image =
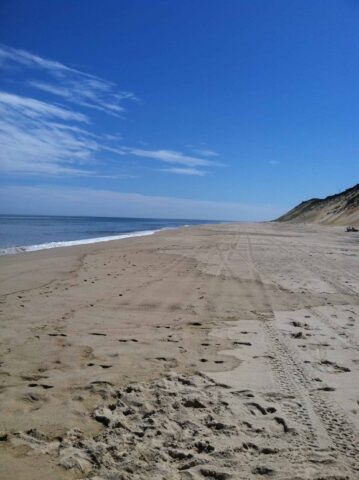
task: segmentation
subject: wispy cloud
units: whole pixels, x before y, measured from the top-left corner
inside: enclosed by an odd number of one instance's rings
[[[43,58],[26,51],[0,45],[0,67],[12,80],[19,72],[21,76],[21,83],[36,88],[38,94],[32,97],[0,91],[0,168],[3,172],[49,175],[93,175],[115,178],[123,175],[116,172],[113,177],[97,171],[104,153],[121,154],[111,147],[119,142],[119,138],[109,133],[99,133],[89,114],[90,109],[100,110],[107,114],[119,116],[124,110],[123,101],[136,99],[132,93],[119,91],[114,83],[69,67],[59,62]],[[38,99],[40,89],[50,95],[43,95]],[[87,107],[86,113],[79,111],[79,107]],[[61,97],[62,104],[57,104],[57,97]],[[12,82],[12,87],[16,86],[16,82]]]
[[[218,156],[218,153],[212,150],[203,148],[197,148],[193,149],[193,152],[198,155],[208,157],[214,157]]]
[[[125,109],[123,103],[127,100],[136,100],[136,96],[132,92],[120,91],[114,83],[67,66],[59,62],[43,58],[26,51],[12,48],[4,45],[0,45],[0,64],[1,68],[25,68],[34,75],[41,73],[43,77],[41,80],[35,78],[29,79],[27,83],[33,87],[62,98],[71,103],[105,112],[114,115],[121,115]]]
[[[121,157],[134,157],[153,160],[171,167],[162,168],[154,167],[153,171],[163,170],[170,174],[204,176],[208,168],[222,165],[208,158],[218,155],[209,149],[198,149],[194,155],[168,149],[136,148],[122,145],[123,139],[117,134],[102,130],[94,120],[94,110],[120,117],[124,109],[123,102],[137,99],[133,93],[119,90],[116,84],[98,77],[67,66],[60,62],[43,58],[27,51],[16,49],[0,44],[0,68],[12,78],[20,73],[21,83],[11,82],[12,87],[22,85],[33,89],[34,94],[30,96],[0,91],[0,168],[3,172],[48,175],[95,175],[102,178],[123,178],[123,172],[109,175],[106,169],[106,162]]]
[[[165,163],[174,164],[179,164],[184,165],[190,167],[203,167],[208,166],[221,165],[219,163],[215,163],[206,159],[201,158],[187,155],[183,153],[177,151],[169,150],[149,150],[133,148],[128,148],[128,152],[135,156],[153,159],[158,160]]]
[[[161,171],[162,171],[179,175],[202,176],[203,176],[207,173],[205,171],[196,169],[194,168],[179,168],[173,167],[171,168],[162,168]]]
[[[10,47],[2,44],[0,47],[0,64],[6,64],[17,63],[27,67],[35,67],[42,68],[48,70],[61,72],[66,71],[78,71],[64,65],[59,62],[51,60],[45,59],[27,51]]]
[[[85,115],[31,98],[0,92],[0,168],[6,172],[17,172],[52,175],[56,174],[77,175],[88,175],[96,173],[88,166],[95,162],[94,153],[102,150],[107,147],[99,141],[97,135],[78,125],[87,125],[89,121]],[[61,123],[66,121],[71,123]]]
[[[33,98],[16,95],[0,91],[0,168],[6,172],[51,175],[95,175],[104,178],[116,178],[113,176],[96,173],[97,154],[107,152],[116,156],[133,156],[155,160],[161,163],[173,165],[181,165],[161,169],[169,173],[180,175],[205,176],[206,171],[200,168],[217,165],[207,159],[185,155],[181,152],[170,150],[149,150],[127,147],[118,145],[118,136],[96,134],[89,130],[90,119],[86,115],[60,106],[47,103]]]
[[[41,101],[31,98],[11,94],[4,92],[0,92],[0,103],[4,113],[13,117],[20,113],[28,118],[37,119],[56,118],[60,120],[71,120],[84,122],[88,123],[88,120],[86,116],[80,113],[71,111],[64,108]]]

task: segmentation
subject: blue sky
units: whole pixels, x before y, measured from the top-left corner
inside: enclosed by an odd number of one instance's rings
[[[359,3],[355,0],[230,0],[114,1],[2,0],[0,7],[0,200],[2,213],[101,215],[256,220],[273,218],[304,199],[335,193],[358,182],[359,73]]]

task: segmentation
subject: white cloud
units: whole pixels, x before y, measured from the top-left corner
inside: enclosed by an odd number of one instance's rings
[[[4,65],[9,64],[15,63],[20,64],[27,67],[37,67],[53,71],[76,71],[56,61],[49,60],[42,58],[24,50],[18,49],[13,48],[5,45],[0,45],[0,64]]]
[[[205,171],[196,169],[194,168],[182,168],[173,167],[169,168],[163,168],[159,170],[170,173],[184,175],[199,176],[203,176],[207,173]]]
[[[66,103],[66,107],[52,101],[19,95],[0,91],[0,169],[4,172],[49,175],[96,175],[94,168],[101,158],[99,154],[107,151],[117,155],[123,153],[111,147],[115,139],[107,134],[94,133],[88,129],[93,128],[89,116],[74,109],[73,105],[104,111],[109,114],[119,115],[123,110],[122,101],[135,98],[132,93],[119,91],[114,83],[66,66],[62,63],[42,58],[26,51],[0,45],[0,68],[12,78],[20,71],[22,76],[21,82],[61,98]],[[41,81],[32,78],[34,75],[46,79]],[[31,79],[24,82],[24,76]]]
[[[29,79],[28,84],[36,88],[51,94],[58,96],[71,103],[105,112],[117,116],[121,114],[124,110],[123,102],[127,100],[136,100],[136,96],[132,92],[120,91],[114,83],[67,66],[59,62],[42,58],[24,50],[15,49],[4,45],[0,45],[0,67],[4,69],[16,67],[19,68],[26,68],[27,72],[35,74],[41,73],[45,78],[45,80]]]
[[[193,152],[201,156],[209,157],[213,157],[218,156],[218,153],[214,151],[209,149],[208,149],[197,148],[193,149]]]
[[[163,168],[166,172],[174,174],[203,176],[207,173],[197,167],[209,167],[217,164],[206,159],[186,155],[181,152],[170,150],[149,150],[118,146],[119,140],[118,136],[96,134],[88,130],[90,119],[84,114],[32,98],[12,94],[0,91],[0,169],[4,172],[50,175],[100,175],[94,171],[98,155],[105,152],[117,156],[133,156],[157,160],[162,163],[182,166],[178,167]],[[101,174],[102,178],[112,178],[111,176]]]
[[[89,115],[78,111],[79,107],[99,110],[118,117],[124,110],[123,104],[124,100],[133,100],[137,98],[130,92],[119,91],[116,84],[67,66],[59,62],[43,58],[26,51],[12,48],[0,44],[0,68],[13,75],[21,71],[21,82],[36,89],[35,94],[41,95],[41,99],[0,91],[0,168],[3,172],[48,175],[96,175],[105,178],[115,178],[119,174],[108,175],[100,161],[104,162],[112,154],[112,159],[125,156],[133,156],[145,159],[152,159],[172,167],[162,169],[173,174],[205,176],[206,172],[202,168],[222,165],[204,157],[212,157],[218,155],[209,149],[197,150],[197,155],[190,155],[170,149],[153,149],[126,147],[120,144],[122,138],[109,132],[95,133],[97,125],[93,124]],[[63,104],[59,104],[49,99],[53,96],[60,98]]]
[[[105,146],[98,140],[98,136],[75,124],[61,123],[69,121],[88,124],[87,117],[79,113],[34,99],[0,92],[0,169],[4,172],[18,172],[35,174],[56,175],[62,174],[69,175],[89,175],[94,172],[88,169],[88,165],[94,163],[94,153],[102,150]]]
[[[0,170],[8,172],[26,173],[48,175],[60,174],[69,175],[85,175],[96,174],[93,168],[97,161],[97,156],[101,153],[106,152],[119,156],[133,156],[152,159],[165,164],[182,166],[162,169],[170,173],[175,174],[204,176],[206,172],[198,168],[219,165],[207,159],[186,155],[181,152],[163,149],[157,150],[150,150],[127,147],[117,145],[120,140],[118,136],[95,134],[89,130],[90,121],[88,117],[81,113],[29,97],[25,97],[0,91]],[[101,177],[106,178],[106,174]]]
[[[125,193],[107,190],[97,190],[85,188],[63,188],[55,186],[37,187],[10,186],[0,189],[0,204],[3,212],[15,214],[48,214],[106,216],[119,216],[159,218],[217,219],[222,220],[240,220],[244,221],[267,220],[277,217],[283,212],[277,207],[269,204],[259,205],[244,204],[231,202],[223,202],[145,195],[137,193]]]
[[[64,108],[31,98],[11,94],[4,92],[0,92],[0,108],[5,115],[15,116],[15,115],[20,114],[33,119],[37,119],[55,118],[66,121],[70,120],[84,122],[88,123],[88,120],[86,116],[80,113],[71,111]]]
[[[219,163],[215,163],[208,160],[183,154],[183,153],[171,150],[149,150],[133,148],[128,148],[127,151],[133,155],[146,158],[150,158],[161,161],[165,163],[174,164],[179,164],[184,165],[190,167],[196,167],[209,166],[220,165]]]

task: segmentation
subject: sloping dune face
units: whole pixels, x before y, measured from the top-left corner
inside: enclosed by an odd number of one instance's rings
[[[331,225],[346,225],[359,226],[359,183],[353,187],[335,195],[329,196],[323,199],[312,199],[303,202],[295,207],[284,215],[278,218],[277,221],[303,222],[316,223]]]

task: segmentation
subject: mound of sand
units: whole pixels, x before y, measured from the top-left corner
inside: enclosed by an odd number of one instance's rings
[[[346,190],[338,194],[332,195],[322,199],[314,198],[301,203],[285,214],[275,221],[286,222],[317,223],[331,225],[348,225],[359,226],[359,183],[353,187]]]

